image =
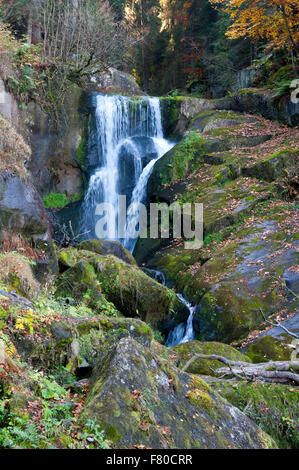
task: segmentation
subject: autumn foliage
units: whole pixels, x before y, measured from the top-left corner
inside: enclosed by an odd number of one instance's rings
[[[241,37],[246,37],[255,40],[262,39],[266,40],[268,49],[277,49],[285,46],[289,49],[297,50],[299,39],[299,15],[298,0],[209,0],[215,6],[222,6],[229,15],[233,21],[225,34],[231,39],[235,39]]]

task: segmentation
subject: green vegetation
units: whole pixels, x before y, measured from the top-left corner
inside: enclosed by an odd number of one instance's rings
[[[66,206],[71,203],[77,202],[78,201],[82,198],[82,194],[77,193],[75,194],[71,197],[66,196],[65,194],[59,193],[50,193],[49,195],[45,195],[43,196],[43,200],[44,204],[47,209],[56,208],[62,208]]]
[[[262,428],[266,432],[274,438],[280,448],[299,448],[298,406],[298,388],[284,385],[271,385],[263,383],[242,383],[230,384],[222,381],[220,382],[213,382],[213,386],[228,400],[246,414]]]

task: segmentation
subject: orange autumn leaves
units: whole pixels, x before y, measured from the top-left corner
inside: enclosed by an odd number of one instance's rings
[[[299,41],[299,13],[298,0],[209,0],[214,5],[223,7],[225,11],[229,14],[233,22],[225,34],[231,39],[235,39],[241,37],[246,37],[254,40],[263,39],[267,41],[268,50],[284,47],[295,49]]]

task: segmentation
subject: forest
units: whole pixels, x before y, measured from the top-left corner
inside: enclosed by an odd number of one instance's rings
[[[10,449],[99,450],[99,463],[126,463],[120,451],[133,450],[132,455],[150,455],[153,449],[187,451],[226,449],[228,454],[234,449],[299,449],[299,279],[298,246],[299,150],[299,6],[297,0],[0,0],[0,456]]]

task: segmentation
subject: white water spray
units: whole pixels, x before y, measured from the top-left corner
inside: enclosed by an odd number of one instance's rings
[[[118,213],[118,196],[126,194],[128,204],[145,202],[147,183],[156,161],[175,145],[164,138],[159,98],[143,97],[139,99],[132,99],[121,96],[105,96],[99,94],[96,98],[96,126],[98,166],[90,178],[88,189],[84,201],[82,210],[81,225],[84,232],[90,231],[90,237],[94,238],[94,231],[96,223],[95,216],[95,210],[97,205],[104,202],[113,206],[115,214],[115,227],[117,227]],[[128,250],[133,251],[137,240],[132,237],[136,223],[136,217],[129,216],[126,223],[125,239],[121,239],[113,233],[108,232],[107,238],[121,241]]]

